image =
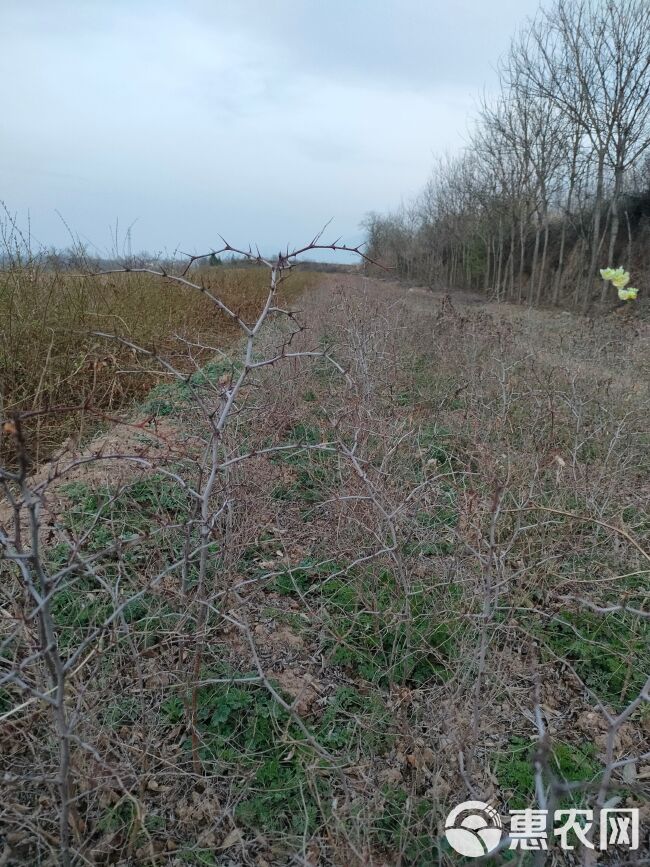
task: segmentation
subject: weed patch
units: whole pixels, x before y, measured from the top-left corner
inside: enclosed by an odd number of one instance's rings
[[[522,809],[531,805],[534,801],[535,787],[535,777],[533,759],[534,744],[522,737],[512,737],[508,745],[507,751],[498,758],[495,771],[501,791],[506,798],[510,809]],[[593,781],[601,768],[595,757],[596,750],[593,744],[587,743],[580,747],[563,742],[558,742],[553,744],[549,762],[549,771],[553,778],[563,783],[587,783]],[[563,805],[579,806],[583,797],[579,790],[573,795],[567,795],[562,800]]]
[[[350,574],[338,575],[345,570],[337,563],[318,564],[307,560],[298,567],[282,573],[275,581],[276,591],[286,594],[308,594],[313,599],[320,597],[323,617],[330,637],[326,641],[326,649],[332,665],[350,669],[365,679],[384,686],[394,683],[424,684],[432,680],[445,680],[448,664],[456,657],[463,627],[457,612],[456,591],[437,589],[433,595],[424,583],[414,583],[406,595],[389,571],[352,570]]]
[[[308,779],[306,768],[320,762],[293,720],[262,686],[251,682],[251,686],[222,684],[205,687],[200,690],[197,720],[201,744],[200,756],[207,771],[220,776],[227,774],[241,791],[234,816],[244,825],[273,836],[298,837],[315,829],[319,813],[319,801],[312,792],[313,776]],[[182,716],[182,705],[176,697],[166,701],[162,708],[163,714],[169,724],[175,724]],[[326,785],[327,770],[323,769],[322,786]]]
[[[650,624],[629,614],[602,615],[587,611],[568,611],[542,623],[536,622],[533,628],[557,657],[568,659],[585,683],[603,700],[615,708],[621,707],[642,688],[650,670]]]

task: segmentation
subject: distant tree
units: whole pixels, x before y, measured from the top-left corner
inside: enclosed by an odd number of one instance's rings
[[[511,58],[517,79],[525,81],[527,88],[558,108],[580,127],[591,145],[596,172],[591,246],[584,303],[588,305],[602,245],[601,224],[604,210],[607,168],[612,171],[614,180],[608,211],[611,222],[608,261],[614,256],[619,228],[619,207],[625,173],[650,146],[650,11],[647,0],[571,0],[557,0],[555,5],[543,11],[528,33],[512,47]]]
[[[497,297],[537,303],[572,303],[586,311],[594,299],[599,267],[631,266],[632,256],[643,269],[646,262],[648,178],[650,142],[650,0],[552,0],[517,34],[500,66],[500,94],[482,106],[466,150],[455,158],[437,160],[427,185],[413,206],[388,215],[369,214],[365,227],[373,259],[390,264],[400,276],[459,288],[482,289]],[[609,300],[611,287],[602,282],[600,302]]]

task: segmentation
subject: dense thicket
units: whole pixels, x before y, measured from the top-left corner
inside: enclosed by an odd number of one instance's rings
[[[409,279],[461,288],[482,289],[498,299],[569,305],[587,309],[593,301],[615,300],[610,287],[599,279],[598,268],[622,265],[631,272],[635,287],[650,273],[650,3],[645,0],[556,0],[518,33],[499,66],[500,88],[497,97],[482,104],[466,149],[457,157],[438,160],[426,187],[412,205],[390,215],[369,214],[366,223],[370,255]]]

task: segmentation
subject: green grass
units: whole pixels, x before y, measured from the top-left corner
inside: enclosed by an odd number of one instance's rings
[[[73,537],[81,541],[85,553],[98,552],[138,537],[143,537],[138,545],[124,548],[119,557],[129,572],[157,563],[172,562],[182,549],[183,536],[179,526],[189,517],[190,503],[188,494],[177,482],[161,474],[151,474],[117,488],[101,485],[92,488],[84,483],[73,483],[62,487],[62,492],[70,502],[63,515],[63,524]],[[73,546],[63,543],[56,546],[52,552],[53,562],[63,565]],[[108,554],[103,563],[109,565],[112,559]]]
[[[197,720],[200,739],[200,755],[207,773],[229,776],[239,793],[235,815],[237,822],[273,837],[291,836],[294,840],[315,829],[320,811],[312,790],[313,781],[307,778],[307,766],[312,767],[318,759],[291,718],[262,686],[253,682],[249,685],[218,684],[204,687],[199,691]],[[182,702],[176,697],[170,697],[162,706],[163,717],[170,724],[176,724],[183,716]],[[323,770],[323,785],[328,772]]]
[[[235,801],[234,819],[239,826],[281,843],[282,848],[292,845],[331,820],[330,804],[336,789],[336,775],[325,760],[319,757],[290,717],[258,682],[241,683],[244,673],[230,672],[239,682],[205,686],[199,692],[198,726],[201,757],[206,773],[229,778]],[[384,700],[376,693],[343,686],[332,695],[321,716],[305,721],[312,738],[344,765],[355,765],[361,756],[375,761],[393,749],[398,728]],[[351,823],[349,831],[354,837],[363,826],[374,845],[392,851],[402,848],[413,860],[408,863],[425,865],[434,846],[433,817],[435,808],[426,797],[411,798],[406,784],[402,786],[383,786],[371,803],[357,798],[351,806],[349,816],[337,819]],[[176,726],[184,717],[184,704],[178,696],[169,696],[160,708],[164,724]]]
[[[438,847],[435,805],[429,799],[412,795],[404,787],[386,785],[381,788],[375,815],[370,817],[370,834],[375,843],[389,851],[402,853],[402,863],[419,867],[427,867],[438,862]]]
[[[253,543],[248,545],[241,553],[238,566],[243,573],[254,575],[262,571],[260,564],[263,562],[272,562],[281,543],[276,535],[268,531],[261,531]]]
[[[615,708],[622,708],[640,691],[650,671],[650,623],[632,615],[619,612],[609,615],[604,615],[586,610],[564,612],[549,620],[538,621],[531,627],[554,654],[569,661],[588,687],[594,691],[599,698]]]
[[[295,476],[291,483],[278,483],[271,492],[272,497],[277,500],[296,501],[310,505],[319,503],[329,495],[329,491],[338,484],[337,473],[337,460],[333,454],[325,450],[305,448],[304,450],[289,450],[274,454],[271,459],[272,463],[292,467]],[[296,425],[288,434],[287,441],[298,445],[313,446],[323,441],[323,435],[316,425],[304,422]]]
[[[465,452],[462,438],[445,427],[435,422],[420,425],[414,432],[412,438],[404,441],[395,451],[389,462],[390,471],[404,483],[414,484],[421,483],[428,475],[447,476],[445,490],[455,496],[457,485],[462,483],[463,473],[469,463],[469,457]],[[384,443],[380,440],[376,440],[376,453],[372,456],[377,465],[384,460]]]
[[[501,793],[507,796],[509,809],[522,809],[533,804],[535,796],[534,744],[522,737],[512,737],[508,745],[507,750],[497,758],[495,773]],[[601,768],[596,758],[596,749],[592,743],[586,743],[580,747],[563,742],[553,743],[548,765],[551,777],[561,783],[588,783],[596,778]],[[582,801],[583,796],[578,789],[575,794],[566,796],[561,800],[564,805],[579,805]],[[551,779],[545,779],[547,785]]]
[[[300,566],[284,572],[275,579],[274,588],[282,594],[307,594],[313,603],[320,598],[322,613],[329,637],[326,642],[326,651],[331,664],[350,670],[367,680],[382,686],[394,683],[420,685],[445,679],[451,661],[457,657],[459,639],[465,627],[454,613],[458,603],[456,588],[438,589],[433,594],[424,583],[412,583],[406,595],[390,572],[383,570],[352,570],[351,574],[332,577],[344,569],[339,563],[319,564],[307,559]]]
[[[71,564],[73,568],[52,598],[52,611],[62,647],[71,649],[91,630],[100,626],[111,617],[117,605],[141,589],[143,576],[154,573],[180,556],[184,542],[181,530],[164,526],[181,522],[188,512],[187,496],[181,487],[164,476],[156,474],[136,480],[116,490],[106,486],[91,487],[83,483],[71,483],[61,489],[70,502],[63,516],[63,524],[73,537],[80,540],[82,554],[100,554],[94,565],[95,575],[82,572],[77,575],[74,565],[76,543],[59,543],[50,550],[48,560],[52,572]],[[164,634],[172,629],[179,616],[151,592],[127,602],[115,624],[127,624],[138,645],[144,649],[157,643]],[[136,546],[115,550],[116,542],[125,542],[137,536],[144,537]],[[112,586],[120,586],[116,598],[111,591]]]
[[[5,713],[11,709],[15,705],[14,698],[10,690],[4,687],[0,688],[0,713]]]
[[[261,614],[264,619],[271,619],[278,623],[288,626],[297,634],[310,632],[310,621],[308,615],[302,615],[298,613],[290,611],[285,611],[284,609],[272,606],[263,607]]]
[[[314,590],[330,576],[344,569],[343,565],[335,561],[322,561],[317,558],[305,558],[298,566],[283,570],[274,580],[273,589],[283,595],[299,594]]]
[[[123,847],[133,857],[138,848],[147,845],[153,835],[164,836],[166,825],[165,817],[149,813],[141,815],[135,798],[125,796],[112,806],[104,810],[97,820],[97,829],[111,837],[112,844],[117,848]]]
[[[115,729],[125,725],[132,725],[139,719],[141,711],[141,705],[135,697],[130,696],[126,696],[116,700],[108,705],[105,709],[103,715],[103,720],[111,729]]]
[[[404,544],[403,549],[405,554],[413,556],[433,557],[452,554],[456,548],[457,544],[454,529],[457,525],[459,516],[456,506],[456,492],[448,485],[441,485],[441,495],[442,503],[427,511],[419,511],[415,517],[415,524],[412,529],[410,538]]]
[[[71,583],[53,596],[51,606],[53,618],[58,631],[60,646],[64,649],[73,649],[91,630],[99,627],[111,618],[116,608],[116,603],[103,587],[90,578],[84,578]],[[159,643],[165,633],[172,631],[180,616],[177,612],[173,612],[163,601],[151,594],[145,594],[127,603],[114,623],[113,629],[117,628],[122,636],[122,643],[127,639],[123,631],[123,624],[127,625],[131,637],[142,651]],[[121,604],[124,597],[120,595],[117,604]],[[129,595],[128,590],[123,590],[122,594]]]
[[[64,517],[65,526],[75,534],[90,530],[101,535],[90,543],[95,547],[108,544],[99,529],[104,522],[110,522],[110,540],[136,534],[146,528],[161,523],[165,519],[179,519],[187,513],[189,507],[187,495],[179,484],[161,474],[153,474],[132,482],[120,489],[114,489],[108,486],[91,487],[83,483],[77,482],[62,486],[61,491],[70,501],[70,508],[66,510]]]
[[[187,384],[183,382],[175,381],[170,383],[166,382],[158,385],[151,389],[142,405],[144,412],[159,417],[171,416],[180,411],[183,406],[189,404],[191,397],[191,390]]]
[[[361,753],[372,757],[384,755],[393,745],[395,740],[392,717],[380,695],[374,692],[363,694],[358,690],[348,685],[339,688],[331,698],[320,722],[319,731],[319,741],[331,751],[344,750],[349,753]]]
[[[171,416],[179,413],[191,403],[195,395],[200,395],[206,391],[211,392],[217,387],[221,378],[228,377],[228,382],[237,377],[242,365],[238,362],[220,361],[209,361],[201,369],[190,375],[186,379],[160,383],[150,390],[142,404],[143,411],[159,417]]]

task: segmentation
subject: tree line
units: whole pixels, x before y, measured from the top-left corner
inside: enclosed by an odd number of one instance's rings
[[[370,213],[365,220],[369,257],[395,269],[401,277],[450,287],[482,290],[498,300],[569,306],[586,310],[595,302],[612,300],[611,287],[599,277],[599,268],[625,265],[638,285],[640,273],[650,277],[650,7],[649,0],[556,0],[517,32],[499,66],[498,95],[481,101],[466,148],[457,156],[438,159],[423,190],[412,204],[388,215]]]

